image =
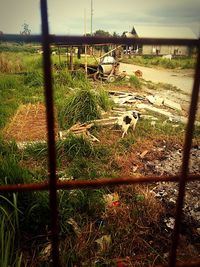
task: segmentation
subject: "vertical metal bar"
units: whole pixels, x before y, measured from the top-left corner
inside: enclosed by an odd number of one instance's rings
[[[186,181],[187,175],[188,177],[189,165],[190,149],[191,149],[193,133],[194,128],[195,116],[197,107],[199,90],[200,82],[200,44],[199,42],[198,51],[198,55],[197,59],[195,76],[194,81],[193,89],[191,99],[187,128],[185,137],[185,141],[183,155],[181,174],[180,178],[179,187],[179,192],[176,207],[175,224],[172,238],[172,242],[169,259],[169,267],[174,267],[176,263],[177,249],[179,237],[181,219],[182,215],[182,211],[184,200]]]
[[[51,68],[50,52],[49,37],[48,21],[47,12],[47,0],[41,0],[40,2],[41,8],[42,30],[43,59],[44,61],[43,65],[44,73],[45,96],[46,104],[47,127],[48,131],[48,159],[49,167],[48,165],[49,171],[49,195],[50,199],[51,221],[52,247],[52,254],[53,266],[59,266],[59,259],[58,226],[58,213],[57,200],[56,177],[56,158],[55,145],[54,122],[53,97],[52,81]]]

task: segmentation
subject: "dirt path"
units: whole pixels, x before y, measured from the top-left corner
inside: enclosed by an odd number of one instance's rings
[[[130,64],[120,63],[120,71],[126,71],[128,75],[133,75],[133,73],[137,70],[141,70],[143,74],[143,78],[148,81],[151,81],[157,83],[162,82],[160,83],[165,83],[172,84],[186,93],[190,93],[192,89],[193,83],[193,70],[166,70],[156,69],[134,65]]]

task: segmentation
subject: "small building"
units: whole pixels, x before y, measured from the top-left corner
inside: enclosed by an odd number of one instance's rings
[[[129,37],[150,38],[165,38],[178,39],[176,38],[185,39],[197,39],[197,37],[190,28],[184,27],[175,27],[155,26],[134,26],[131,32],[132,33],[125,33],[125,36]],[[139,51],[141,54],[146,55],[168,55],[168,54],[176,56],[188,56],[189,54],[189,48],[186,46],[164,45],[140,45],[135,44],[133,47],[133,51]]]

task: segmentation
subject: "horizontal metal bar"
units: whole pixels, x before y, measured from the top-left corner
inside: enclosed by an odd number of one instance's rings
[[[133,177],[119,178],[111,179],[103,178],[105,179],[87,180],[79,180],[63,181],[59,181],[58,179],[56,187],[57,190],[64,189],[68,190],[78,188],[89,188],[87,187],[94,188],[103,187],[105,186],[134,184],[146,183],[161,182],[179,182],[180,176],[145,176],[141,177]],[[1,185],[0,188],[0,192],[13,192],[36,191],[49,190],[49,184],[48,182],[44,182],[42,183],[25,184],[7,185]],[[197,180],[200,180],[200,175],[189,175],[186,180],[189,182]]]
[[[200,40],[198,39],[180,39],[158,38],[138,38],[116,37],[102,37],[88,36],[90,37],[84,36],[72,36],[54,35],[50,35],[49,40],[51,44],[82,45],[89,44],[87,45],[98,44],[122,44],[129,45],[133,44],[160,45],[176,45],[195,46],[199,46],[200,44]],[[42,38],[41,35],[22,35],[6,34],[2,34],[4,35],[0,35],[0,42],[23,42],[27,43],[34,42],[42,42]]]
[[[191,261],[183,262],[176,262],[176,265],[174,266],[179,267],[196,267],[200,266],[200,260],[192,260],[191,258]],[[168,265],[157,265],[154,267],[168,267]]]

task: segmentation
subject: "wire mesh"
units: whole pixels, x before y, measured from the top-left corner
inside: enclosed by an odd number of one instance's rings
[[[44,54],[43,53],[44,88],[46,103],[46,111],[48,134],[48,151],[49,173],[49,180],[43,183],[33,184],[1,185],[0,192],[20,192],[29,191],[48,190],[50,194],[51,226],[52,250],[52,254],[53,266],[59,266],[59,251],[58,228],[57,190],[63,189],[68,190],[74,188],[92,188],[114,185],[120,185],[142,183],[149,183],[161,181],[175,182],[179,182],[179,195],[178,195],[174,230],[173,234],[168,266],[172,267],[175,266],[200,266],[200,262],[194,262],[176,263],[176,253],[178,241],[185,190],[186,182],[197,180],[200,180],[200,175],[188,175],[188,171],[190,152],[194,127],[195,116],[197,107],[200,81],[200,40],[178,39],[160,39],[138,38],[112,38],[69,36],[61,36],[49,35],[48,25],[47,4],[47,0],[41,0],[42,36],[36,35],[32,36],[10,35],[0,35],[0,41],[5,42],[9,41],[38,42],[42,42]],[[89,180],[74,181],[58,182],[56,179],[56,162],[55,143],[53,97],[50,52],[50,44],[82,45],[99,44],[106,44],[104,43],[117,44],[122,44],[131,45],[135,43],[140,44],[155,44],[196,46],[198,49],[198,55],[193,88],[190,107],[189,116],[185,138],[181,175],[179,176],[156,176],[134,177],[120,177],[117,179],[106,179],[87,181]]]

